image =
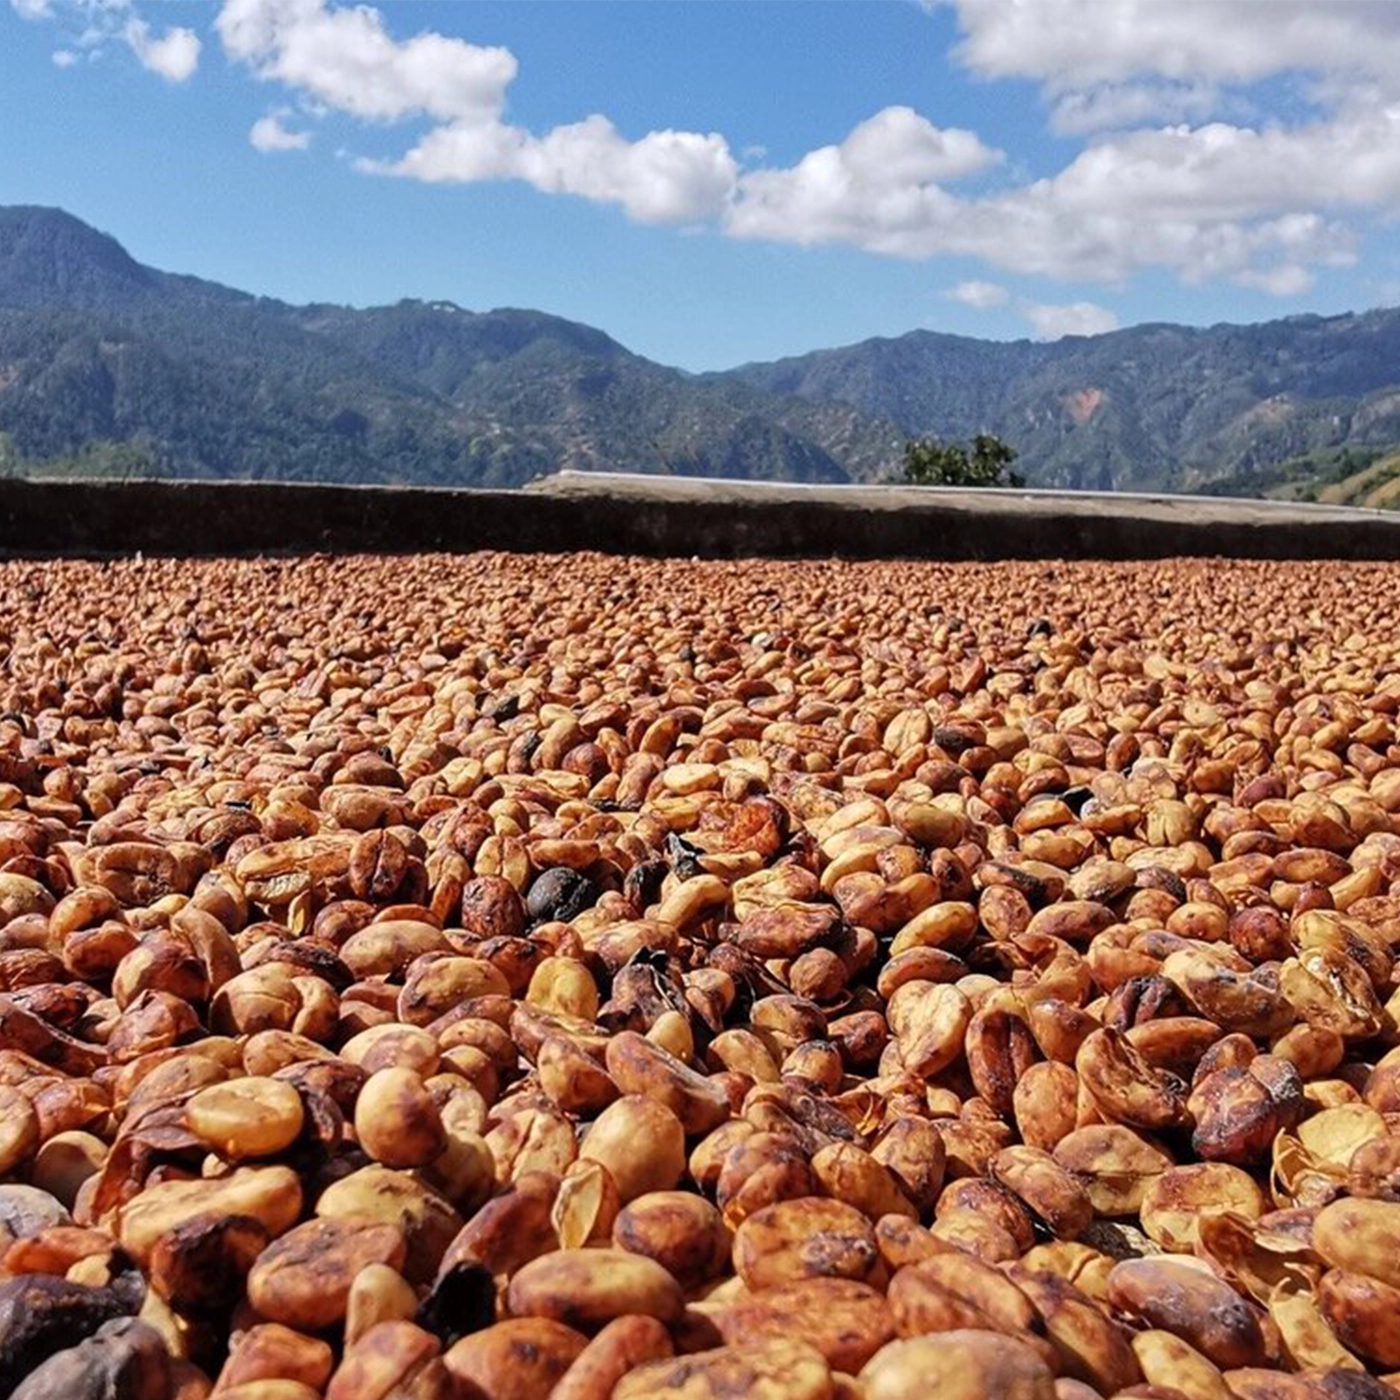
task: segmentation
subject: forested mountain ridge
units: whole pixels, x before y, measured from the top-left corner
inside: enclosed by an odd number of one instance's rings
[[[887,416],[909,435],[963,436],[991,430],[1021,450],[1020,468],[1034,484],[1113,489],[1191,489],[1258,476],[1321,448],[1351,445],[1376,448],[1400,441],[1400,310],[1380,310],[1334,317],[1300,316],[1256,325],[1197,328],[1163,324],[1142,325],[1094,337],[1070,337],[1054,342],[985,342],[924,331],[740,369],[733,374],[760,389],[822,402],[845,402],[863,412]]]
[[[181,476],[514,485],[564,467],[841,482],[849,475],[820,439],[857,438],[851,461],[872,453],[892,462],[901,440],[894,427],[870,422],[849,407],[781,401],[738,380],[706,381],[636,356],[600,331],[535,311],[467,312],[445,301],[366,309],[291,305],[141,266],[114,241],[56,209],[8,208],[0,210],[0,451],[9,469],[147,472]]]
[[[1296,464],[1345,448],[1374,451],[1400,441],[1400,310],[1200,329],[1162,324],[1049,342],[987,342],[925,330],[715,374],[691,375],[638,356],[600,330],[529,309],[470,312],[447,302],[406,301],[383,307],[297,306],[142,266],[114,240],[60,210],[0,206],[0,470],[146,472],[186,476],[513,486],[564,467],[808,481],[878,480],[895,474],[908,436],[994,433],[1020,449],[1019,469],[1032,485],[1253,492],[1284,475],[1301,491]]]

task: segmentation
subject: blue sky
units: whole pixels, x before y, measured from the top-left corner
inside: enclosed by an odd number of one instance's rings
[[[329,0],[0,0],[0,203],[57,204],[118,237],[141,261],[291,300],[374,304],[414,295],[473,307],[532,306],[597,325],[642,354],[701,370],[924,327],[997,339],[1100,330],[1147,320],[1243,321],[1400,303],[1400,4],[1378,0],[959,0],[923,5],[907,0],[461,0],[351,7]]]

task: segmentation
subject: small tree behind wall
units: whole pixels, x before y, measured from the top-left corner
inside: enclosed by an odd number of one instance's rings
[[[1018,456],[1015,449],[991,434],[977,434],[972,441],[971,449],[959,443],[945,443],[934,437],[913,439],[904,446],[903,479],[906,484],[963,487],[1024,487],[1024,479],[1009,469]]]

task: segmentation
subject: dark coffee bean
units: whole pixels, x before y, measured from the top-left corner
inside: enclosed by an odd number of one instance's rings
[[[559,867],[540,874],[531,887],[526,900],[526,912],[533,922],[556,921],[569,921],[594,904],[600,892],[593,881],[573,870],[565,867]]]

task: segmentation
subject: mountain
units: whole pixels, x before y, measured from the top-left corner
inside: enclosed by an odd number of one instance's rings
[[[727,377],[696,378],[637,356],[599,330],[532,311],[504,310],[473,314],[446,303],[408,303],[366,310],[315,306],[297,314],[298,324],[390,373],[434,392],[472,422],[493,423],[550,451],[558,468],[646,470],[706,476],[753,476],[785,480],[840,481],[848,478],[846,466],[835,454],[845,425],[856,422],[864,447],[888,463],[896,459],[904,437],[896,430],[846,406],[783,399]]]
[[[734,379],[703,380],[635,355],[600,331],[533,311],[469,312],[446,302],[411,302],[368,310],[287,304],[141,266],[114,241],[60,210],[0,207],[0,469],[514,486],[560,468],[633,470],[830,482],[849,479],[844,460],[894,461],[903,439],[897,430],[849,407],[783,399]],[[832,447],[851,442],[839,461]]]
[[[94,301],[124,303],[158,288],[158,278],[131,259],[116,241],[95,231],[75,219],[50,210],[23,207],[6,210],[0,221],[0,307],[33,308],[65,303],[83,305]]]
[[[849,406],[864,413],[885,416],[907,434],[960,438],[991,431],[1020,449],[1019,468],[1033,484],[1106,489],[1207,489],[1270,474],[1295,458],[1340,446],[1381,447],[1400,441],[1400,310],[1330,317],[1302,316],[1251,326],[1220,325],[1205,329],[1153,323],[1093,337],[1068,337],[1052,343],[994,343],[921,331],[735,370],[731,376],[769,393]]]
[[[61,210],[0,206],[0,471],[84,472],[514,486],[561,468],[813,481],[880,480],[896,473],[905,439],[926,434],[959,439],[991,431],[1019,449],[1018,469],[1033,485],[1303,495],[1342,486],[1400,441],[1400,310],[1197,329],[1161,324],[1048,343],[983,341],[922,331],[709,375],[691,375],[638,356],[599,330],[531,310],[472,312],[446,302],[405,301],[388,307],[297,306],[140,265],[116,241]],[[1373,495],[1383,470],[1355,486]]]

